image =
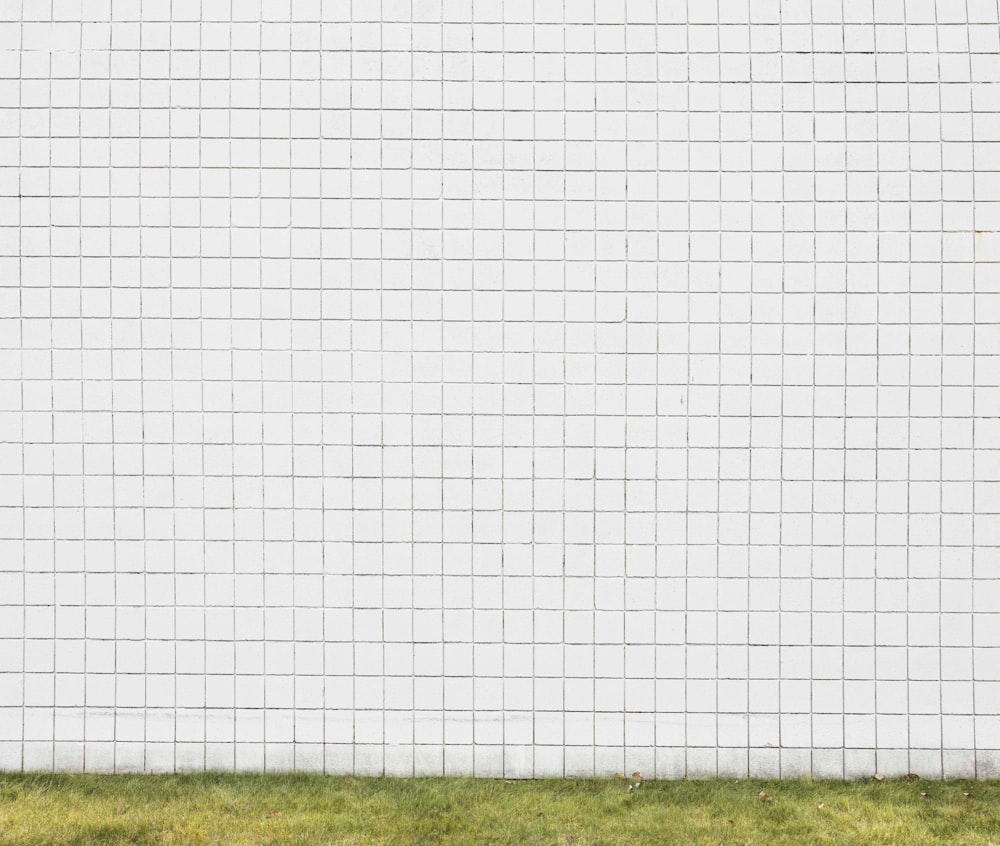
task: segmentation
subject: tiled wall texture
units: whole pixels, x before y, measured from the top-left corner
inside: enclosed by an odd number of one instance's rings
[[[648,777],[771,775],[1000,775],[1000,34],[995,0],[1,0],[0,19],[0,769],[118,771],[229,769],[529,777],[641,771]]]

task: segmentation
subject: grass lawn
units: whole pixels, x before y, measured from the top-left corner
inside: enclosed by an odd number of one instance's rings
[[[96,776],[0,773],[0,844],[80,846],[87,844],[388,844],[495,844],[560,846],[674,844],[894,844],[901,846],[924,844],[1000,844],[1000,782],[897,780],[844,782],[728,780],[646,782],[630,793],[625,779],[505,781],[461,779],[392,779],[282,775]]]

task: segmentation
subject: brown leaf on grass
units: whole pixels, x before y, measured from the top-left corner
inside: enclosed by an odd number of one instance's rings
[[[764,791],[760,791],[758,794],[758,799],[763,802],[768,802],[772,801],[772,797]]]
[[[281,811],[272,809],[267,812],[267,818],[272,818],[279,817],[283,815]]]

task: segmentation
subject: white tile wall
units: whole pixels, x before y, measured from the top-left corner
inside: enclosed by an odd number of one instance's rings
[[[648,775],[1000,775],[1000,30],[996,0],[505,0],[3,0],[0,12],[0,769],[135,770],[227,769],[530,776],[642,771]]]

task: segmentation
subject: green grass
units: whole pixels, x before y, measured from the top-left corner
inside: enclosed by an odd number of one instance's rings
[[[0,844],[82,846],[93,844],[338,844],[346,846],[433,844],[535,846],[564,846],[698,844],[849,844],[915,846],[922,844],[1000,844],[1000,782],[896,780],[850,782],[726,780],[649,782],[630,793],[624,780],[551,780],[512,782],[464,779],[390,779],[285,775],[96,776],[0,773]]]

